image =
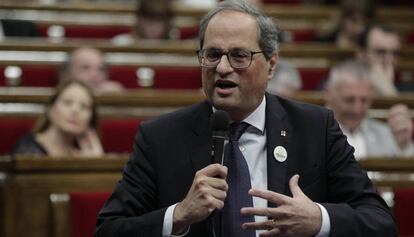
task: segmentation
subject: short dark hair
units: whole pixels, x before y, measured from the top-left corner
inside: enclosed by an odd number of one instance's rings
[[[369,35],[373,30],[377,29],[385,33],[399,35],[397,31],[391,27],[386,25],[380,24],[373,24],[366,27],[366,28],[359,38],[358,43],[359,47],[362,49],[366,50],[368,46],[368,39]]]

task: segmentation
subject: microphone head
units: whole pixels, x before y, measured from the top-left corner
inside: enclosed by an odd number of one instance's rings
[[[229,130],[230,117],[229,116],[227,112],[223,110],[218,110],[212,114],[210,120],[210,126],[213,132],[213,135],[217,134],[223,135],[227,135]]]

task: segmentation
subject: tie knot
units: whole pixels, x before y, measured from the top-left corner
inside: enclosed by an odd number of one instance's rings
[[[229,136],[230,141],[238,141],[243,133],[244,133],[249,126],[249,124],[245,122],[242,122],[238,123],[232,123],[230,126],[230,138]]]

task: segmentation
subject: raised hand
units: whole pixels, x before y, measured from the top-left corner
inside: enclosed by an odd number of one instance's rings
[[[289,186],[293,197],[286,196],[272,191],[252,189],[249,192],[252,196],[262,198],[277,205],[277,208],[266,207],[268,208],[262,208],[250,207],[242,208],[241,213],[245,215],[250,215],[267,216],[269,220],[268,221],[249,223],[245,223],[242,227],[246,229],[267,230],[260,234],[261,237],[274,236],[315,236],[320,230],[322,222],[322,217],[320,209],[317,204],[308,198],[302,191],[298,185],[299,175],[294,175],[289,182]]]

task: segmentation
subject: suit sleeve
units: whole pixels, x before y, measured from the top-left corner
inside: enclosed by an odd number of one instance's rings
[[[111,237],[120,236],[124,237],[153,236],[161,236],[162,230],[163,220],[166,208],[159,208],[157,194],[157,186],[154,157],[151,147],[150,139],[146,136],[145,129],[141,126],[140,130],[135,140],[134,151],[129,160],[123,172],[122,180],[118,182],[113,193],[99,214],[97,220],[96,237]]]
[[[331,229],[330,236],[334,237],[341,236],[397,236],[396,226],[393,218],[386,204],[376,192],[370,180],[354,158],[353,154],[354,150],[347,142],[346,138],[342,133],[337,123],[334,119],[330,110],[327,117],[326,154],[327,174],[328,178],[327,189],[329,203],[322,204],[327,210],[329,214],[331,223]]]

